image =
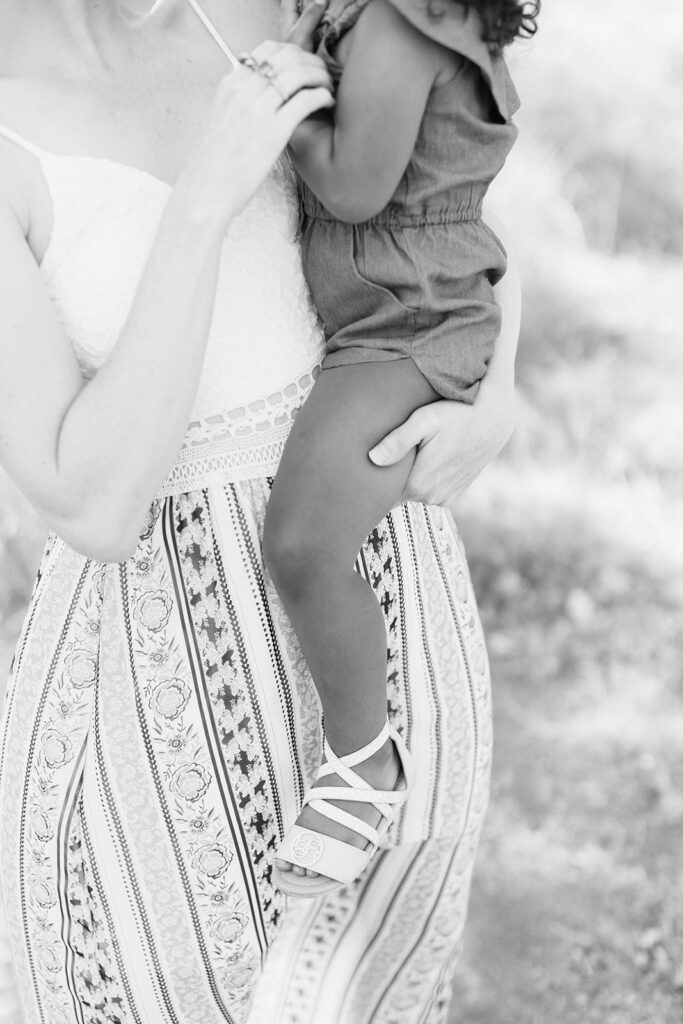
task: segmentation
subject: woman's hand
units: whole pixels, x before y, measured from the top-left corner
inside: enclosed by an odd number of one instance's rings
[[[377,465],[395,464],[417,446],[416,457],[402,499],[449,506],[462,495],[485,467],[503,448],[511,436],[514,425],[514,395],[510,392],[506,395],[481,394],[473,405],[452,401],[439,401],[416,410],[406,422],[387,435],[369,454]]]
[[[223,231],[232,218],[242,210],[265,178],[298,124],[316,110],[332,106],[331,82],[323,61],[292,43],[279,43],[267,41],[257,47],[251,55],[257,63],[267,62],[268,75],[245,67],[236,68],[222,80],[208,114],[207,122],[198,145],[180,174],[174,190],[176,201],[181,200],[192,213],[195,220],[214,224]]]
[[[296,44],[303,49],[309,51],[313,50],[313,41],[314,33],[323,16],[328,5],[328,0],[315,0],[307,5],[300,14],[299,0],[281,0],[281,15],[280,20],[282,38],[288,42]]]
[[[502,314],[501,329],[489,367],[473,405],[449,401],[436,402],[415,411],[406,422],[387,435],[369,454],[377,465],[393,465],[417,446],[417,455],[406,485],[404,500],[415,500],[433,504],[450,505],[457,500],[510,439],[515,423],[514,364],[520,328],[521,292],[519,273],[514,252],[508,245],[508,271],[493,290]],[[503,226],[489,208],[485,215],[487,223],[492,224],[501,238],[506,234]]]

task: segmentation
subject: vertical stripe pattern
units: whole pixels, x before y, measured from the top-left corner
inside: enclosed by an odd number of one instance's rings
[[[377,595],[387,625],[388,713],[416,756],[418,783],[380,854],[360,881],[321,901],[288,901],[271,886],[270,866],[279,840],[296,815],[320,757],[320,704],[292,630],[262,564],[260,541],[271,481],[263,479],[212,487],[156,501],[134,556],[119,565],[92,564],[52,537],[45,554],[14,661],[2,727],[0,791],[0,867],[7,918],[27,1024],[443,1024],[450,971],[462,938],[471,872],[488,795],[491,737],[488,664],[462,546],[447,512],[414,503],[393,511],[368,538],[355,565]]]

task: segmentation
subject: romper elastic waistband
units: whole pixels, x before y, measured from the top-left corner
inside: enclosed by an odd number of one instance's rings
[[[444,225],[476,221],[482,219],[482,204],[478,203],[470,207],[459,209],[437,209],[409,210],[388,208],[377,215],[363,222],[362,224],[400,228],[420,227],[426,225]],[[320,203],[312,202],[307,195],[303,200],[302,204],[305,215],[314,220],[333,222],[338,220]]]

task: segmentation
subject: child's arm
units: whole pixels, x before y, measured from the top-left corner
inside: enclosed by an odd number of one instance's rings
[[[377,214],[391,199],[410,160],[430,91],[437,80],[455,70],[455,56],[412,26],[387,0],[371,0],[344,41],[350,44],[333,116],[308,119],[292,137],[290,150],[296,169],[307,184],[334,216],[343,221],[360,222]]]

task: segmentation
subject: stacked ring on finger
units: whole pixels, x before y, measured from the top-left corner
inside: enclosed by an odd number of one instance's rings
[[[250,53],[244,52],[238,56],[238,62],[243,66],[250,70],[257,70],[258,62]]]
[[[280,95],[284,103],[290,98],[282,90],[278,83],[278,74],[269,60],[265,59],[258,62],[255,70],[265,78],[276,90]]]
[[[277,79],[277,73],[270,61],[264,59],[259,61],[249,53],[243,53],[238,57],[239,63],[263,77],[268,83],[274,87],[285,103],[290,97],[284,93],[278,84]]]

